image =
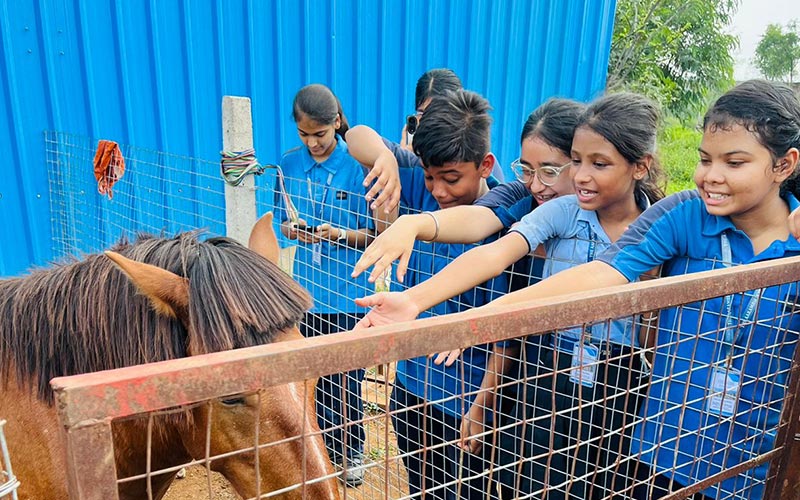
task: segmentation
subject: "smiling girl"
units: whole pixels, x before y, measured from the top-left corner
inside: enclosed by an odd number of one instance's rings
[[[660,498],[738,466],[743,468],[736,476],[707,486],[692,498],[763,499],[769,464],[746,467],[745,463],[773,449],[800,326],[800,318],[792,309],[799,301],[797,282],[706,301],[696,307],[661,310],[649,392],[633,436],[632,457],[641,463],[633,496],[637,500]],[[698,189],[671,195],[644,212],[611,248],[592,262],[563,271],[535,285],[496,300],[491,304],[510,304],[628,283],[653,266],[661,265],[663,275],[679,275],[778,258],[800,255],[800,242],[791,237],[787,216],[800,205],[789,188],[794,186],[800,152],[800,102],[789,87],[755,79],[738,85],[718,99],[704,117],[699,163],[693,176]]]
[[[543,272],[545,277],[591,260],[610,245],[649,205],[662,197],[660,169],[654,155],[658,115],[657,106],[642,96],[623,92],[600,98],[587,108],[577,122],[568,163],[575,195],[564,195],[545,203],[524,217],[504,238],[470,250],[429,280],[402,293],[378,294],[356,301],[361,305],[374,307],[358,325],[364,327],[412,319],[427,308],[503,272],[505,268],[538,249],[547,257]],[[607,472],[593,475],[597,462],[613,463],[620,453],[626,454],[631,426],[626,422],[637,410],[639,398],[619,396],[640,385],[639,357],[631,354],[640,344],[632,320],[619,320],[580,331],[570,330],[554,333],[549,345],[538,354],[537,336],[530,339],[535,346],[528,370],[542,379],[520,400],[512,415],[518,420],[533,418],[536,410],[538,426],[519,426],[501,436],[500,467],[503,498],[530,493],[552,485],[549,499],[564,498],[568,493],[576,498],[591,498],[591,480],[597,484],[594,495],[608,494],[613,480]],[[465,449],[478,453],[482,444],[472,436],[482,430],[488,415],[494,411],[497,377],[510,368],[507,360],[519,356],[520,343],[497,343],[479,393],[462,423],[462,437]],[[568,369],[577,359],[582,365],[584,348],[592,351],[595,361],[610,361],[590,377],[581,373],[577,380]],[[602,452],[597,445],[587,446],[584,441],[600,437],[607,428],[624,428],[611,443],[607,439]],[[578,406],[597,400],[610,401],[608,414],[602,410],[581,412]],[[537,453],[551,449],[556,451],[546,462],[529,460]],[[533,165],[524,165],[523,178],[542,177]],[[540,169],[548,166],[553,176],[564,165],[554,158],[555,165],[535,165]],[[618,487],[626,487],[626,471],[616,471]],[[529,459],[519,466],[510,464],[521,456]],[[575,450],[579,436],[584,444]]]

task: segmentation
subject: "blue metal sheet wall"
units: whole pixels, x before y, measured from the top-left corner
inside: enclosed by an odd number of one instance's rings
[[[217,160],[221,142],[221,96],[240,95],[252,97],[256,148],[261,161],[277,161],[282,151],[299,144],[289,113],[293,95],[304,83],[327,83],[339,97],[351,123],[367,123],[389,138],[398,139],[404,115],[413,111],[413,89],[419,74],[432,67],[450,67],[460,75],[466,87],[486,95],[494,107],[493,149],[504,166],[518,155],[520,129],[526,115],[547,97],[557,95],[589,101],[604,88],[616,0],[298,0],[233,1],[187,0],[170,2],[114,0],[7,0],[0,2],[0,124],[0,152],[5,160],[0,169],[0,275],[13,275],[51,258],[50,214],[43,130],[59,130],[207,160]]]

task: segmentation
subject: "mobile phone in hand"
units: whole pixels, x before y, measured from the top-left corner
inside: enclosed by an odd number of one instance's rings
[[[308,226],[304,224],[299,224],[296,226],[296,230],[299,231],[310,233],[316,233],[319,227],[317,226]]]
[[[411,145],[413,141],[413,137],[417,129],[418,125],[418,119],[416,115],[407,115],[406,122],[407,144]]]

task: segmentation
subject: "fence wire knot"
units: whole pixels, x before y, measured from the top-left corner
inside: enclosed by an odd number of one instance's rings
[[[254,149],[248,149],[240,152],[220,151],[221,159],[220,163],[221,169],[221,174],[226,182],[230,185],[234,186],[238,186],[248,174],[261,175],[264,171],[264,167],[258,163]]]

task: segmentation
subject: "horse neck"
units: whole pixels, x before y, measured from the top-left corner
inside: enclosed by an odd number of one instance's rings
[[[148,443],[148,430],[144,419],[115,422],[112,425],[118,479],[146,473],[148,452],[150,456],[150,471],[157,471],[188,463],[191,458],[183,445],[174,417],[154,417],[154,423]],[[119,500],[130,500],[147,498],[147,481],[143,479],[120,484]],[[153,474],[150,479],[154,499],[158,500],[165,495],[176,473]]]

